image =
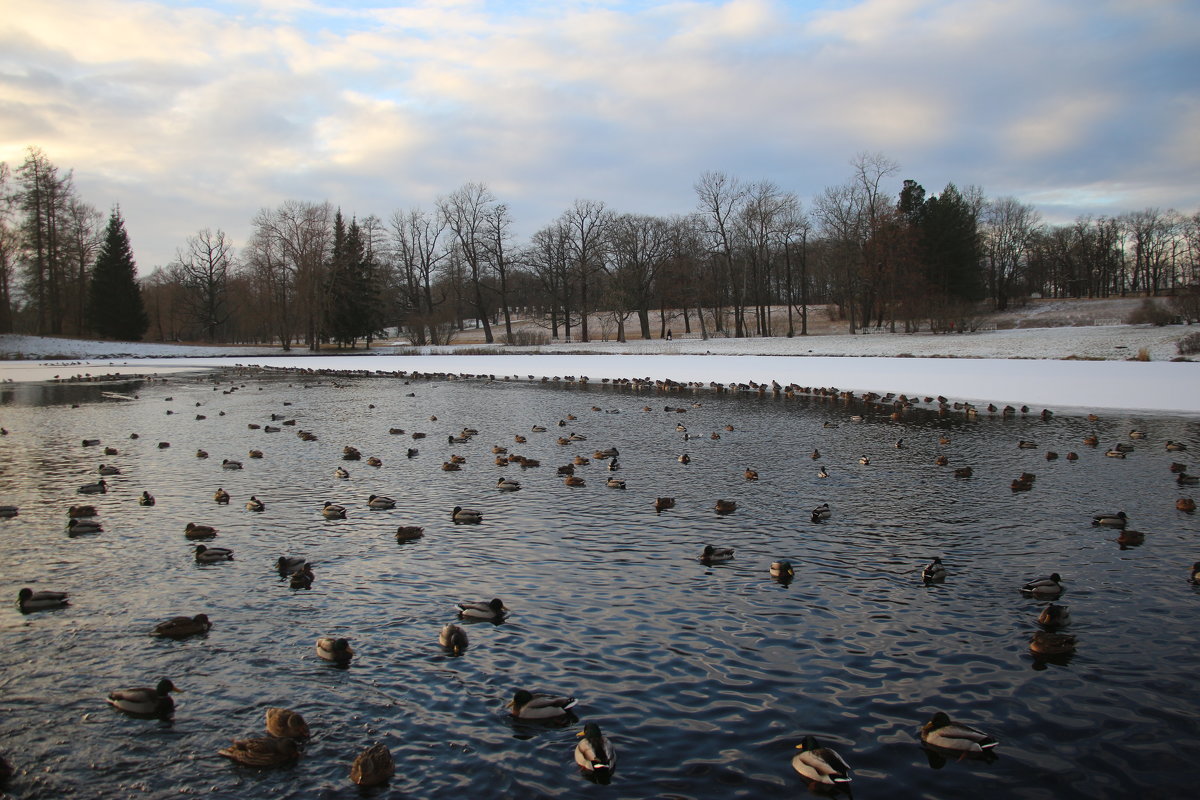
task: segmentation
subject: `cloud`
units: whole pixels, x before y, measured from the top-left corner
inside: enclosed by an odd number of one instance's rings
[[[859,0],[798,3],[767,0],[574,0],[562,3],[419,2],[376,7],[311,0],[219,0],[182,6],[160,0],[44,0],[0,22],[0,159],[19,164],[28,145],[39,145],[60,168],[73,169],[83,197],[101,208],[120,201],[142,264],[164,263],[188,235],[203,227],[223,228],[244,242],[255,210],[290,198],[332,201],[358,216],[424,204],[468,181],[483,181],[512,206],[520,236],[553,220],[576,197],[596,198],[621,211],[686,214],[696,205],[691,185],[706,170],[721,169],[749,180],[768,178],[808,199],[849,178],[849,160],[859,151],[881,152],[901,163],[904,173],[935,191],[947,182],[981,185],[989,195],[1103,202],[1105,207],[1156,205],[1192,209],[1200,204],[1200,158],[1194,145],[1199,103],[1194,77],[1200,65],[1200,8],[1186,3],[1128,4],[1082,0],[961,3],[950,0]]]

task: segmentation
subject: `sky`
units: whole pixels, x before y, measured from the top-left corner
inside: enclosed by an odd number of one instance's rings
[[[601,201],[617,212],[684,215],[697,207],[694,185],[704,172],[721,171],[745,181],[770,180],[805,202],[851,178],[851,162],[862,153],[881,154],[900,166],[883,186],[896,193],[905,177],[917,180],[933,195],[949,183],[979,186],[989,198],[1012,196],[1036,206],[1048,222],[1155,208],[1200,212],[1200,3],[1190,0],[840,0],[793,2],[758,0],[495,2],[448,0],[396,3],[319,0],[37,0],[0,0],[0,160],[17,167],[31,144],[73,177],[81,198],[105,211],[119,203],[142,275],[171,260],[197,230],[222,228],[238,246],[246,242],[255,212],[290,200],[329,201],[359,218],[433,205],[468,181],[483,183],[512,211],[517,244],[555,219],[578,199]]]

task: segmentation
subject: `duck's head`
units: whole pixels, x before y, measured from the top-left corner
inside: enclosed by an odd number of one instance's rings
[[[165,696],[171,692],[181,693],[182,691],[175,686],[170,679],[162,678],[158,683],[156,687],[156,693],[160,696]]]

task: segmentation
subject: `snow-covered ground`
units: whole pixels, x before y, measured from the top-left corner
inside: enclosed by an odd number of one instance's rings
[[[24,360],[0,361],[0,380],[35,381],[86,374],[146,374],[241,364],[289,368],[423,372],[527,377],[586,375],[592,380],[634,377],[705,383],[779,383],[948,397],[971,402],[1022,405],[1057,410],[1122,409],[1200,415],[1200,363],[1168,361],[1178,355],[1177,341],[1190,330],[1183,326],[1105,326],[1013,329],[949,335],[912,334],[828,335],[790,338],[716,338],[558,344],[535,348],[495,347],[496,355],[456,354],[462,347],[426,348],[418,354],[408,348],[378,347],[372,354],[307,356],[303,351],[284,354],[277,348],[227,348],[0,336],[0,354],[21,354]],[[1149,362],[1130,360],[1145,350]]]

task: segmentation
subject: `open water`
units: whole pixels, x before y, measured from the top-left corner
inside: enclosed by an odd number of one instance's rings
[[[13,601],[0,608],[0,752],[17,770],[6,791],[20,798],[220,797],[356,798],[348,773],[354,754],[377,740],[392,749],[398,774],[370,797],[425,798],[762,798],[811,792],[789,763],[806,733],[837,749],[853,769],[853,795],[860,798],[1067,798],[1191,796],[1200,777],[1197,592],[1187,578],[1200,553],[1197,518],[1174,507],[1200,489],[1177,486],[1168,466],[1200,450],[1200,425],[1193,419],[1115,415],[1087,418],[911,413],[894,422],[885,411],[834,400],[529,383],[226,374],[105,384],[8,385],[0,393],[0,503],[20,506],[19,517],[0,520],[0,589],[14,601],[22,586],[71,592],[67,609],[21,614]],[[265,708],[286,706],[304,714],[314,733],[297,764],[279,769],[242,768],[216,754],[230,739],[262,736]],[[1018,593],[1024,581],[1055,571],[1063,576],[1078,652],[1055,660],[1034,659],[1027,647],[1043,603]],[[999,738],[996,760],[938,761],[920,747],[918,727],[940,709]],[[165,675],[182,690],[170,720],[132,718],[105,705],[108,691],[154,684]],[[452,657],[436,641],[459,601],[501,597],[511,613],[502,624],[468,623],[469,649]],[[574,718],[563,725],[515,722],[505,707],[518,687],[575,695]],[[594,784],[573,765],[576,732],[597,721],[616,747],[619,762],[610,785]],[[182,531],[188,521],[214,525],[233,562],[199,566]],[[202,611],[214,621],[207,635],[174,642],[149,636],[156,622]],[[1145,544],[1122,549],[1115,530],[1091,526],[1092,514],[1125,509]],[[274,569],[280,555],[307,557],[316,575],[311,590],[292,590]],[[316,658],[313,642],[321,636],[346,636],[357,654],[345,670]],[[619,448],[619,472],[600,459],[576,469],[587,485],[567,487],[555,467],[610,447]],[[94,502],[104,532],[68,537],[67,508]],[[76,495],[103,462],[120,468],[104,495]],[[539,468],[495,465],[494,445],[542,461]],[[708,567],[697,558],[707,543],[736,548],[733,561]],[[945,583],[925,586],[919,570],[937,555],[949,569]],[[784,557],[796,567],[790,584],[772,580],[767,566]],[[455,504],[484,512],[481,525],[452,524]],[[423,525],[424,538],[398,544],[397,525]],[[1024,470],[1037,474],[1032,491],[1013,492],[1009,483]],[[370,493],[397,498],[395,510],[369,510]],[[346,520],[323,519],[324,501],[346,505]],[[1135,446],[1125,460],[1103,456],[1118,441]],[[518,492],[496,491],[499,475],[522,481]],[[458,473],[439,469],[452,453],[467,458]],[[480,431],[466,444],[446,441],[466,426]],[[824,501],[833,516],[814,524],[809,510]],[[718,498],[737,501],[733,514],[715,514]],[[243,509],[251,494],[266,502],[262,514]],[[656,514],[658,496],[675,497],[676,508]],[[212,502],[218,486],[234,497],[227,507]],[[359,448],[363,461],[342,461],[346,445]],[[1166,440],[1184,441],[1190,452],[1166,452]],[[221,459],[242,460],[243,471],[222,470]],[[153,508],[136,503],[143,489],[157,497]],[[604,485],[612,474],[628,482],[625,491]],[[555,443],[573,431],[587,440]]]

